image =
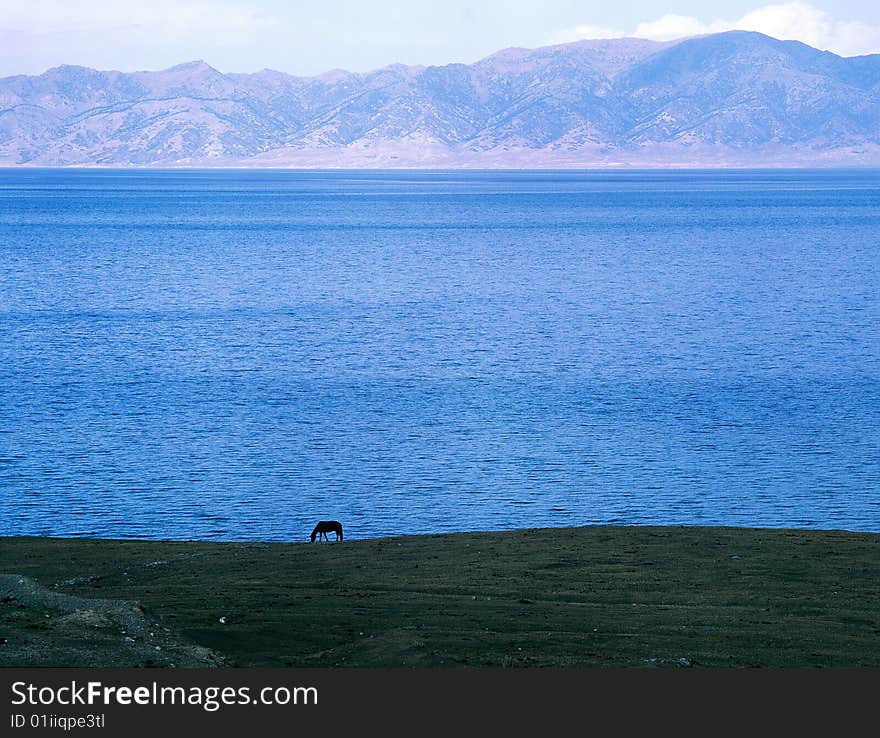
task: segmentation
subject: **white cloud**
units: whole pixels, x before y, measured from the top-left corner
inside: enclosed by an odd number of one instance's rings
[[[794,2],[785,4],[765,6],[743,16],[734,26],[739,29],[758,31],[777,38],[798,40],[815,47],[825,49],[846,55],[853,55],[880,52],[880,26],[873,26],[857,21],[842,21],[823,11],[806,4]]]
[[[640,38],[646,38],[659,41],[665,41],[694,36],[731,30],[732,26],[724,21],[716,21],[706,24],[694,17],[668,14],[656,20],[652,21],[639,23],[631,35]]]
[[[599,39],[621,38],[627,34],[621,29],[585,24],[559,32],[552,37],[551,43],[558,44],[571,42],[586,39],[594,40]]]
[[[699,35],[735,30],[757,31],[782,40],[797,40],[817,48],[848,56],[880,52],[880,27],[857,21],[840,20],[828,13],[801,1],[763,6],[747,13],[737,20],[716,19],[709,21],[703,21],[695,17],[669,14],[655,20],[639,23],[631,32],[619,32],[618,36],[631,36],[663,41]],[[594,26],[580,26],[561,33],[557,37],[572,41],[587,38],[607,38],[608,36],[588,36]]]

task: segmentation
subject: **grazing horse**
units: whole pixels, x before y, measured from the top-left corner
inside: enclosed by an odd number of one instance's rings
[[[329,541],[327,534],[329,532],[334,532],[336,535],[336,540],[339,541],[343,540],[343,530],[340,521],[319,521],[313,530],[310,537],[313,544],[316,540],[316,536],[320,540],[322,536],[323,539]]]

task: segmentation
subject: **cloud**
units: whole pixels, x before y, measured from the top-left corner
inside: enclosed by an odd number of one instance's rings
[[[579,40],[586,39],[594,40],[602,39],[620,38],[628,34],[621,29],[585,24],[559,32],[552,37],[551,42],[555,44],[567,43]]]
[[[880,26],[873,26],[857,21],[841,21],[826,12],[803,3],[789,3],[763,7],[746,14],[735,24],[737,29],[758,31],[777,38],[798,40],[815,47],[825,49],[846,55],[853,55],[880,52]]]
[[[668,14],[656,20],[652,21],[639,23],[631,35],[640,38],[645,38],[660,41],[665,41],[694,36],[731,30],[736,27],[725,21],[716,21],[706,24],[694,17]]]
[[[732,30],[756,31],[783,40],[797,40],[817,48],[848,56],[880,52],[880,27],[857,21],[840,20],[828,13],[805,3],[792,2],[763,6],[747,13],[737,20],[716,19],[707,22],[691,16],[668,14],[655,20],[639,23],[631,32],[620,32],[618,36],[631,36],[661,41]],[[565,37],[569,41],[588,38],[608,38],[608,36],[588,36],[594,26],[579,26],[558,34],[559,38]]]

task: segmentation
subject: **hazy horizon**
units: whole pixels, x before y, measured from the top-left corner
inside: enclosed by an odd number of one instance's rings
[[[423,69],[431,67],[443,67],[459,64],[459,62],[449,62],[426,65],[418,64],[407,64],[397,61],[378,67],[361,71],[355,71],[337,66],[322,70],[312,75],[296,75],[279,69],[264,67],[251,71],[244,71],[233,69],[221,69],[202,58],[183,59],[165,68],[139,69],[128,71],[121,69],[97,68],[75,63],[63,63],[46,69],[36,74],[26,75],[19,74],[0,77],[0,79],[23,76],[32,77],[40,76],[53,70],[68,67],[78,67],[104,73],[137,74],[142,73],[149,74],[166,72],[176,69],[204,65],[224,75],[249,75],[269,72],[306,79],[318,78],[337,73],[343,73],[358,76],[368,75],[388,68],[403,67],[410,69]],[[610,41],[644,41],[660,45],[676,43],[703,36],[717,35],[728,31],[721,31],[716,33],[699,34],[662,41],[631,36],[626,36],[611,38],[581,39],[536,47],[523,47],[513,46],[495,50],[473,62],[479,63],[504,52],[517,50],[534,51],[547,48],[594,42],[598,44]],[[880,51],[869,54],[842,55],[830,52],[842,58],[855,58],[861,56],[872,56],[880,54]],[[761,34],[775,40],[787,40],[765,34]]]
[[[38,74],[62,64],[125,72],[165,69],[196,58],[225,73],[247,73],[269,69],[297,76],[314,76],[337,68],[360,74],[397,63],[415,67],[455,63],[471,64],[504,48],[536,48],[585,39],[632,38],[665,41],[731,30],[751,30],[784,40],[796,40],[846,57],[880,52],[880,11],[857,0],[769,3],[735,0],[718,0],[710,5],[684,0],[671,4],[647,0],[634,4],[583,9],[570,2],[471,2],[455,0],[440,8],[430,3],[399,3],[387,0],[365,6],[345,0],[332,0],[318,5],[267,0],[156,0],[148,6],[103,0],[81,0],[75,4],[58,0],[35,0],[25,5],[3,1],[0,38],[6,52],[0,60],[0,77]]]

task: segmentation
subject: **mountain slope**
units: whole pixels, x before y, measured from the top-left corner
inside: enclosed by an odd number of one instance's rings
[[[269,70],[251,74],[224,74],[200,60],[157,72],[103,72],[75,66],[56,67],[39,76],[0,78],[0,165],[207,166],[478,166],[731,165],[880,164],[880,55],[845,58],[795,42],[781,41],[756,33],[735,31],[666,43],[635,39],[585,41],[537,49],[506,49],[471,65],[456,64],[428,67],[395,65],[361,75],[338,70],[307,79]]]

